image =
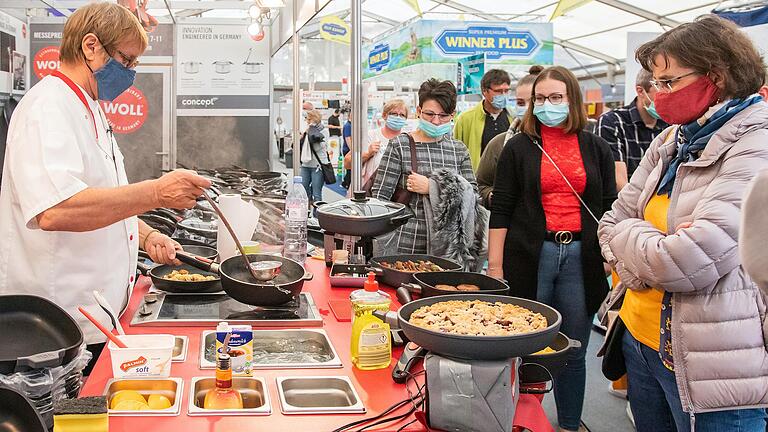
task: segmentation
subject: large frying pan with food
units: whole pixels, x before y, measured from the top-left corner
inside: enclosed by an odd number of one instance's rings
[[[222,287],[220,277],[216,273],[202,271],[198,268],[187,264],[177,265],[164,265],[148,266],[140,261],[136,264],[139,270],[143,275],[150,277],[155,287],[160,290],[172,293],[187,294],[193,294],[216,293],[222,291]],[[211,280],[195,281],[186,281],[166,279],[174,270],[179,271],[185,271],[191,274],[197,274],[215,278]],[[147,252],[139,251],[140,257],[149,258]]]
[[[382,283],[394,288],[400,287],[403,284],[407,284],[413,282],[413,275],[418,272],[423,270],[402,270],[397,268],[411,268],[415,264],[422,262],[428,262],[437,266],[443,270],[439,270],[434,266],[432,271],[439,271],[458,270],[462,267],[457,263],[453,261],[435,256],[420,254],[408,255],[386,256],[371,258],[370,262],[371,270],[379,276]]]
[[[277,261],[281,263],[279,273],[273,280],[266,282],[256,281],[246,267],[242,257],[238,255],[229,258],[220,264],[203,258],[184,253],[178,253],[177,258],[187,264],[206,271],[219,274],[221,278],[221,284],[225,292],[234,299],[242,303],[255,306],[272,306],[281,305],[293,300],[302,292],[304,281],[312,279],[312,274],[305,271],[302,265],[293,260],[278,256],[262,254],[247,254],[248,259],[251,264],[265,261]]]
[[[397,297],[401,304],[409,303],[412,299],[411,294],[418,294],[421,298],[442,295],[452,295],[470,292],[479,292],[483,294],[504,295],[509,294],[509,286],[503,281],[483,274],[457,271],[447,271],[443,272],[422,272],[413,274],[414,283],[406,283],[397,288]]]
[[[483,294],[456,294],[456,295],[428,297],[413,301],[401,307],[397,312],[381,313],[373,313],[395,327],[399,327],[410,341],[434,353],[450,357],[474,360],[495,360],[526,356],[539,351],[549,346],[557,335],[561,322],[561,315],[554,309],[544,304],[535,301],[514,297]],[[546,328],[528,333],[508,336],[470,336],[445,333],[418,327],[410,323],[409,318],[418,308],[452,300],[464,301],[479,300],[492,303],[497,302],[517,305],[544,316],[548,324]]]

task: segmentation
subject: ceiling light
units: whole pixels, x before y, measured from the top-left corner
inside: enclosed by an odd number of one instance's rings
[[[285,4],[283,0],[255,0],[256,4],[261,7],[266,8],[281,8],[285,7]]]
[[[262,32],[261,24],[260,23],[255,21],[256,22],[253,22],[248,26],[247,31],[250,36],[255,36]]]
[[[248,11],[248,15],[253,19],[258,18],[261,14],[261,9],[258,5],[254,4],[249,7]]]

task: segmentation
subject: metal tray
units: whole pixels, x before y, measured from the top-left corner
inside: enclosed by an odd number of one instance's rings
[[[332,264],[331,271],[329,276],[331,287],[363,287],[366,280],[367,266],[360,264]],[[358,274],[362,276],[350,276],[353,274]],[[346,275],[339,275],[341,274],[348,274]]]
[[[240,410],[210,410],[202,408],[203,402],[207,391],[215,387],[215,377],[193,377],[191,383],[188,410],[189,416],[231,416],[246,415],[250,416],[267,415],[271,414],[271,405],[266,383],[263,378],[255,377],[233,377],[232,383],[234,388],[240,391],[244,404],[244,409]]]
[[[311,414],[364,413],[366,410],[359,397],[350,379],[345,376],[315,376],[307,377],[302,376],[298,377],[281,377],[276,379],[281,406],[281,411],[285,414]]]
[[[342,368],[342,363],[326,332],[321,329],[302,329],[298,330],[253,330],[254,352],[253,369],[277,369],[330,368]],[[215,331],[207,330],[202,333],[199,356],[201,369],[215,369]],[[271,344],[283,344],[280,351],[267,351],[266,358],[259,359],[259,352],[264,352],[267,347]],[[288,358],[284,360],[269,358],[269,354],[285,353]],[[296,358],[303,354],[304,358]]]
[[[108,412],[110,416],[179,416],[181,408],[181,402],[183,391],[183,380],[179,378],[145,378],[143,379],[112,379],[108,381],[103,394],[107,397],[109,406],[113,395],[120,390],[133,390],[138,392],[146,398],[152,394],[160,394],[167,397],[173,404],[170,408],[163,410],[121,411],[109,409]]]
[[[186,361],[187,354],[188,350],[188,342],[189,340],[187,336],[175,336],[174,348],[172,354],[172,362],[182,362]]]

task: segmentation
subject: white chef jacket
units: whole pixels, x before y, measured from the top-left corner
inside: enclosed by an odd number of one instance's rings
[[[36,216],[87,188],[109,188],[128,184],[121,154],[98,102],[94,101],[81,89],[95,119],[70,87],[58,77],[48,76],[30,89],[20,102],[10,122],[0,195],[0,294],[31,294],[48,298],[68,312],[79,324],[89,345],[107,340],[77,309],[81,305],[109,329],[112,322],[94,300],[92,291],[99,291],[116,311],[124,311],[134,283],[138,248],[138,219],[133,217],[90,232],[45,232],[38,227]]]

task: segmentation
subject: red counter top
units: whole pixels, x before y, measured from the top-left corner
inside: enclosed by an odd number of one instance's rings
[[[308,269],[314,273],[314,279],[304,284],[304,290],[311,293],[323,317],[323,327],[328,334],[343,364],[341,369],[306,369],[254,370],[254,376],[263,377],[267,384],[273,413],[268,416],[189,417],[187,411],[191,378],[197,376],[214,376],[214,370],[199,370],[200,336],[205,327],[133,327],[129,324],[149,286],[149,279],[143,278],[138,283],[126,312],[120,320],[127,334],[150,333],[163,333],[188,336],[189,342],[186,362],[172,364],[171,376],[184,379],[181,414],[173,417],[110,417],[110,432],[190,431],[229,432],[240,430],[284,431],[331,431],[347,423],[379,414],[395,403],[409,397],[404,385],[394,383],[391,377],[391,370],[400,354],[401,348],[395,348],[391,368],[373,371],[360,371],[352,366],[349,352],[350,322],[339,322],[330,310],[328,304],[329,299],[347,299],[352,289],[342,288],[331,288],[324,262],[308,259]],[[294,415],[283,415],[280,410],[280,403],[275,378],[282,376],[303,376],[325,376],[344,375],[349,376],[367,410],[365,414]],[[515,423],[526,427],[534,432],[553,432],[539,401],[530,395],[523,395],[516,414]],[[81,396],[101,395],[112,376],[110,354],[105,348],[82,391]],[[376,431],[395,431],[412,420],[412,416],[395,424],[369,429]],[[425,430],[417,423],[413,423],[405,431],[420,431]],[[399,307],[392,290],[385,289],[393,295],[393,309]],[[405,407],[395,412],[400,415],[409,409]]]

